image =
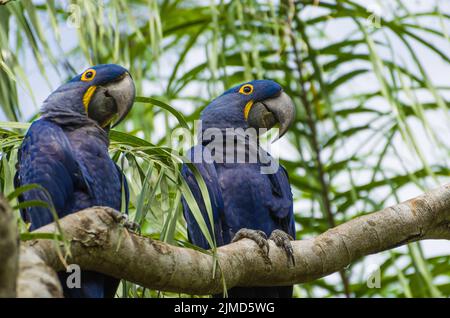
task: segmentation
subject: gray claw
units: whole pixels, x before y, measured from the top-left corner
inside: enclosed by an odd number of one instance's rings
[[[123,226],[125,228],[131,232],[137,233],[141,233],[141,226],[137,223],[128,219],[128,215],[126,214],[122,214],[123,220],[121,223]]]
[[[245,238],[252,240],[256,243],[266,256],[268,256],[269,252],[269,244],[267,240],[267,236],[263,231],[257,230],[253,230],[245,228],[241,229],[237,232],[232,240],[232,243]]]
[[[274,230],[271,234],[269,240],[270,240],[274,241],[277,246],[283,249],[286,253],[288,261],[288,266],[290,265],[290,261],[292,264],[295,268],[295,260],[292,246],[291,241],[295,240],[288,234],[283,231],[279,230]]]
[[[141,228],[140,224],[137,223],[133,221],[127,221],[124,225],[125,228],[132,232],[140,234],[141,232]]]
[[[126,228],[128,230],[135,233],[140,233],[141,231],[140,225],[137,223],[133,221],[129,220],[129,216],[127,214],[121,213],[120,212],[119,220],[118,220],[120,224]]]

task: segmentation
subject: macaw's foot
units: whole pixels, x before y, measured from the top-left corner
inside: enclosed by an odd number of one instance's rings
[[[138,233],[140,234],[141,232],[141,228],[139,224],[135,222],[130,220],[128,215],[126,214],[121,213],[121,217],[120,224],[125,227],[125,228],[131,232]]]
[[[252,240],[257,244],[262,251],[265,256],[268,256],[269,250],[269,243],[268,243],[266,234],[262,231],[258,230],[253,230],[245,228],[244,228],[242,229],[241,229],[237,232],[232,240],[232,243],[245,238]]]
[[[139,233],[141,232],[140,225],[137,223],[130,220],[128,215],[111,208],[106,208],[108,212],[112,215],[116,222],[117,222],[125,228],[131,232]],[[103,209],[105,207],[98,207]]]
[[[271,234],[269,240],[270,240],[274,241],[277,246],[283,249],[286,253],[288,261],[288,267],[290,264],[291,261],[294,267],[295,265],[295,260],[291,243],[294,239],[288,234],[280,230],[274,230]]]

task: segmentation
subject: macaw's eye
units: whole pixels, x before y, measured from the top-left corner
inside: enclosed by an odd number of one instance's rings
[[[88,69],[82,74],[81,79],[83,81],[89,81],[93,80],[96,74],[96,71],[93,69]]]
[[[253,91],[253,85],[249,84],[246,84],[244,85],[240,88],[239,93],[247,95],[251,94]]]

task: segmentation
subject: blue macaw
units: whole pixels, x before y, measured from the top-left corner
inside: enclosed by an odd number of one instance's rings
[[[15,181],[16,187],[35,183],[46,189],[48,193],[39,189],[34,189],[23,194],[19,200],[24,201],[38,200],[53,204],[59,218],[92,206],[107,206],[118,210],[122,209],[122,187],[125,193],[127,209],[129,197],[126,180],[122,172],[110,157],[108,152],[109,140],[109,130],[123,120],[132,107],[135,96],[135,86],[129,72],[121,66],[112,64],[105,64],[91,67],[54,91],[43,103],[41,118],[33,122],[26,135],[19,151],[17,170]],[[66,284],[68,274],[64,272],[58,273],[62,284],[65,297],[78,298],[93,298],[114,297],[119,280],[100,273],[89,271],[81,271],[81,288],[69,289]],[[30,207],[21,211],[22,217],[30,226],[31,231],[55,221],[49,209],[42,207]]]
[[[281,165],[263,172],[263,168],[269,168],[272,157],[259,146],[259,134],[256,132],[256,143],[249,138],[241,139],[241,151],[235,140],[232,149],[225,141],[230,135],[230,127],[235,136],[239,135],[238,131],[246,131],[250,128],[267,130],[279,124],[279,138],[286,132],[295,119],[295,108],[293,102],[276,82],[268,80],[256,80],[232,88],[211,102],[201,113],[201,141],[189,151],[187,157],[195,165],[205,181],[210,197],[214,222],[212,229],[208,219],[205,205],[197,180],[188,165],[183,165],[182,173],[202,213],[210,232],[214,230],[216,244],[220,246],[245,238],[253,239],[267,254],[268,250],[267,236],[287,252],[288,260],[294,262],[290,241],[295,237],[295,224],[293,212],[293,198],[287,172]],[[228,291],[228,297],[292,297],[292,286],[280,287],[235,287]],[[184,215],[187,225],[189,240],[194,244],[206,250],[210,247],[188,205],[187,201],[183,198]],[[236,161],[239,150],[248,156],[246,161]],[[249,161],[252,145],[258,154],[255,161]],[[227,158],[227,153],[233,153]]]

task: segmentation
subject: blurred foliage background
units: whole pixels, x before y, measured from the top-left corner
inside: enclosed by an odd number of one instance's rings
[[[117,63],[128,67],[137,85],[139,98],[127,120],[111,136],[111,156],[125,169],[131,190],[131,216],[142,225],[143,234],[178,245],[189,246],[179,204],[181,195],[190,195],[179,176],[180,158],[170,150],[178,145],[170,133],[181,126],[192,130],[202,108],[225,89],[242,82],[259,78],[269,78],[278,81],[295,101],[297,108],[297,123],[274,150],[289,172],[294,195],[298,239],[311,237],[359,215],[378,210],[449,181],[450,127],[449,123],[450,75],[450,1],[404,1],[294,0],[191,1],[168,0],[42,1],[16,0],[0,6],[0,132],[0,190],[7,194],[12,193],[17,150],[28,123],[38,117],[40,104],[53,89],[90,65],[102,63]],[[450,247],[448,242],[435,241],[412,244],[360,260],[338,274],[295,287],[295,297],[433,297],[450,295]],[[128,282],[123,282],[117,297],[191,297],[149,290]],[[379,288],[369,288],[367,279],[381,277]]]

